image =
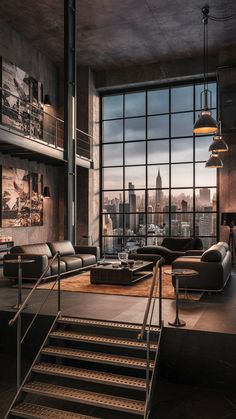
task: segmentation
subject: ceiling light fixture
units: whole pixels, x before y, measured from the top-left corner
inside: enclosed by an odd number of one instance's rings
[[[224,167],[223,163],[218,154],[216,153],[212,153],[209,158],[205,165],[206,168],[215,168],[219,169]]]
[[[208,21],[209,7],[207,6],[202,9],[202,19],[204,27],[203,36],[203,62],[204,84],[204,88],[202,92],[201,91],[200,102],[201,112],[198,119],[195,123],[193,129],[193,133],[198,134],[209,134],[217,132],[217,123],[211,115],[210,109],[212,106],[212,92],[208,88],[208,28]]]
[[[219,121],[219,132],[213,136],[213,141],[209,147],[209,152],[217,153],[222,152],[227,152],[228,150],[228,146],[224,140],[221,130],[221,121]]]

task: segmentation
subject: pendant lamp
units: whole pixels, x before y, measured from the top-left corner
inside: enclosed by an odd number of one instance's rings
[[[203,61],[204,85],[204,89],[201,93],[200,101],[201,107],[201,111],[198,119],[195,123],[193,129],[193,133],[198,134],[209,134],[217,132],[217,123],[211,114],[210,108],[212,107],[212,92],[208,88],[208,81],[207,83],[208,75],[208,20],[209,8],[205,6],[202,10],[203,19],[202,17],[204,31],[203,32]]]
[[[218,154],[216,153],[212,153],[209,158],[205,165],[206,168],[219,168],[219,169],[224,167],[223,163]]]

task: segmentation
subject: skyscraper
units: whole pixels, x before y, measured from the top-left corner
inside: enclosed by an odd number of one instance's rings
[[[158,169],[158,173],[156,179],[156,193],[155,208],[155,212],[159,212],[162,211],[162,207],[163,193],[161,187],[162,189],[162,179],[160,173],[160,169]],[[156,214],[155,219],[155,224],[157,225],[161,225],[163,220],[162,214],[158,213],[160,214]]]
[[[135,233],[136,231],[136,208],[137,210],[136,200],[135,187],[131,182],[128,183],[129,193],[129,201],[130,217],[130,222],[129,226],[131,230]]]

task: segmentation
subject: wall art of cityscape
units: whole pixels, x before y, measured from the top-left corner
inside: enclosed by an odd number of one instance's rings
[[[2,186],[1,227],[20,227],[39,226],[43,225],[43,204],[42,195],[43,175],[36,173],[32,173],[22,169],[2,167],[1,169],[2,173]]]

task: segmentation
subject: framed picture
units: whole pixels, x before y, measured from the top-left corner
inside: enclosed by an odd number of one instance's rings
[[[41,139],[43,135],[43,108],[42,104],[43,98],[43,88],[42,84],[30,76],[23,70],[18,67],[14,64],[1,57],[1,85],[2,89],[1,96],[1,123],[12,127],[23,132],[27,135],[34,136]]]
[[[43,225],[43,201],[42,197],[43,177],[41,174],[35,173],[31,173],[23,169],[13,168],[1,167],[1,227],[20,227],[39,226]]]

